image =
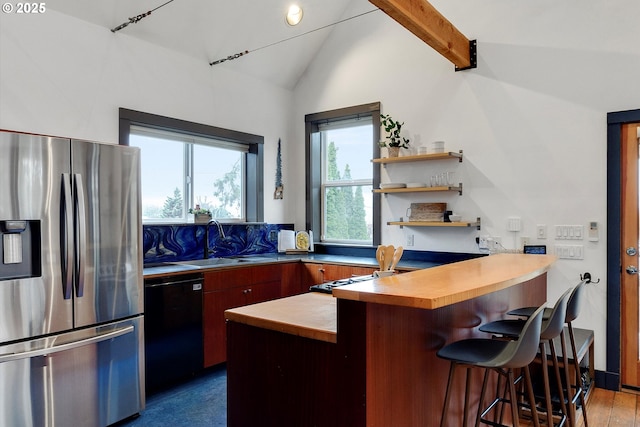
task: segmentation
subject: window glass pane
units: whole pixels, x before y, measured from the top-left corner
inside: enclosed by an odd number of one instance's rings
[[[184,206],[184,144],[180,142],[132,134],[130,136],[130,144],[141,148],[141,175],[142,197],[142,210],[143,220],[170,220],[181,219],[185,217]]]
[[[370,244],[373,238],[372,191],[372,185],[358,185],[354,186],[325,186],[323,197],[324,213],[324,241],[335,241]]]
[[[194,145],[194,173],[193,177],[194,203],[199,204],[202,209],[210,209],[213,218],[224,219],[244,219],[243,203],[244,197],[244,164],[245,154],[238,151],[200,145]]]
[[[357,124],[350,127],[342,127],[324,130],[320,133],[322,134],[324,162],[327,168],[326,181],[347,180],[372,179],[372,126],[369,119],[368,123]]]

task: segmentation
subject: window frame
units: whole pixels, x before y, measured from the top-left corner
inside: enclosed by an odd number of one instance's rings
[[[373,149],[372,154],[374,158],[381,156],[378,142],[380,138],[380,102],[361,105],[305,115],[305,147],[306,189],[305,224],[307,229],[312,230],[316,243],[331,244],[341,244],[332,242],[320,242],[320,235],[322,231],[322,193],[323,189],[321,139],[319,135],[319,124],[329,121],[338,121],[367,116],[371,116],[372,126],[372,141]],[[374,192],[372,196],[373,222],[373,229],[372,246],[375,247],[381,243],[381,231],[380,194]],[[377,188],[380,183],[380,169],[372,161],[372,188]]]
[[[132,125],[172,132],[178,132],[196,137],[211,138],[247,146],[245,175],[244,179],[246,186],[244,193],[245,217],[245,222],[264,222],[264,137],[257,135],[172,118],[123,108],[119,108],[119,144],[128,146],[130,130]],[[227,222],[237,222],[232,219]]]

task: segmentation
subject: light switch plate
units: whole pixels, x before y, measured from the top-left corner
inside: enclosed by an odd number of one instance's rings
[[[594,242],[599,241],[599,237],[598,222],[592,220],[589,224],[588,240]]]
[[[536,235],[537,239],[546,239],[547,237],[547,229],[546,225],[542,224],[538,224],[537,227],[537,233]]]

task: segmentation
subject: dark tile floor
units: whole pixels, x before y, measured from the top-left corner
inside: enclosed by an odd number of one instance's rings
[[[161,391],[148,395],[146,401],[146,407],[139,417],[118,423],[117,427],[161,427],[166,426],[177,427],[181,426],[198,427],[227,427],[226,366],[210,368],[199,376],[191,380]]]

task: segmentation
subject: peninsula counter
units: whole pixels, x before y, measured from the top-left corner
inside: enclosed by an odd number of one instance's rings
[[[435,352],[447,343],[469,337],[486,335],[477,330],[481,324],[501,318],[509,310],[516,307],[543,304],[546,300],[546,274],[556,257],[547,255],[499,254],[344,286],[333,290],[333,295],[305,294],[226,311],[228,346],[228,423],[229,427],[250,426],[289,426],[402,427],[439,425],[449,366],[448,362],[438,359]],[[452,400],[449,425],[459,425],[464,385],[460,382],[455,387],[461,398]]]

